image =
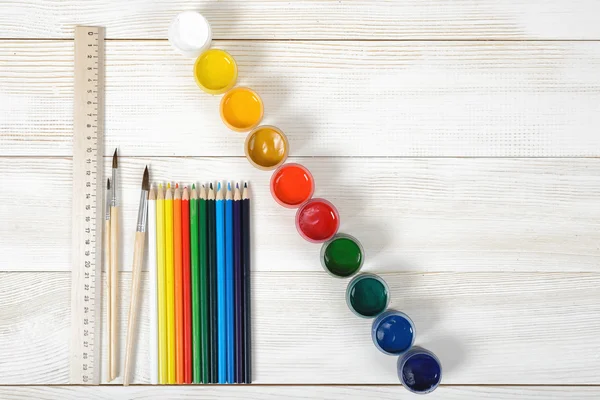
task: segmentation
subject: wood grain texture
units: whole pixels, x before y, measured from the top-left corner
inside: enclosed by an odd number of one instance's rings
[[[210,22],[216,38],[245,39],[309,39],[483,39],[600,39],[600,29],[594,17],[598,15],[598,3],[593,0],[537,0],[525,2],[517,0],[484,0],[439,2],[419,0],[396,1],[344,0],[297,0],[292,2],[283,0],[237,0],[205,1],[183,0],[164,2],[150,2],[142,0],[130,0],[125,3],[115,0],[64,0],[59,2],[47,0],[30,0],[26,2],[14,0],[0,3],[0,37],[32,38],[37,37],[72,38],[74,25],[81,24],[106,26],[108,38],[166,38],[169,22],[179,12],[192,9],[202,12]]]
[[[341,231],[356,235],[363,243],[367,255],[364,270],[374,272],[421,271],[598,271],[600,233],[600,159],[350,159],[302,158],[292,157],[290,161],[301,162],[312,171],[316,184],[315,196],[328,198],[338,207],[341,217]],[[151,181],[166,183],[167,179],[178,180],[183,184],[224,178],[249,180],[253,191],[254,269],[262,271],[321,271],[319,256],[320,246],[303,241],[294,228],[295,210],[284,209],[276,204],[269,192],[270,173],[251,168],[246,160],[241,158],[130,158],[123,155],[120,159],[121,231],[123,245],[119,264],[122,269],[130,270],[139,199],[139,177],[145,166],[149,164]],[[5,256],[0,259],[0,270],[39,271],[70,270],[68,247],[70,234],[70,160],[58,159],[0,158],[0,174],[5,188],[0,192],[0,223],[6,228],[0,230],[0,248]],[[110,159],[105,158],[105,169],[109,173]]]
[[[408,313],[416,324],[417,344],[435,352],[444,364],[444,384],[600,384],[598,372],[600,361],[593,350],[599,346],[600,274],[596,273],[394,273],[382,275],[389,285],[392,295],[390,306]],[[373,345],[370,336],[370,320],[356,318],[347,308],[344,297],[347,280],[333,279],[324,273],[256,272],[253,276],[253,320],[254,370],[257,384],[393,384],[398,382],[395,372],[396,358],[379,353]],[[0,367],[0,383],[45,383],[63,384],[68,381],[69,273],[0,273],[0,299],[7,309],[0,316],[0,348],[4,349]],[[147,383],[149,379],[148,362],[148,303],[142,302],[133,383]],[[120,321],[126,321],[132,274],[125,272],[120,274],[122,291],[119,312]],[[143,299],[147,296],[147,273],[143,273]],[[125,329],[121,329],[121,343],[124,348]],[[107,354],[104,346],[103,363]]]
[[[69,386],[5,387],[0,387],[0,397],[7,400],[19,400],[35,398],[41,400],[79,400],[83,398],[91,400],[135,399],[140,400],[163,398],[206,399],[225,398],[235,400],[279,400],[283,398],[293,400],[321,399],[326,400],[363,400],[369,398],[375,398],[381,400],[391,400],[414,399],[415,395],[411,394],[400,386],[268,386],[253,385],[249,386],[189,386],[134,386],[127,388],[120,386],[81,387]],[[503,387],[441,386],[434,392],[428,395],[427,399],[460,400],[464,399],[497,400],[515,399],[522,400],[563,400],[567,399],[588,400],[596,400],[600,395],[600,387],[545,387],[541,386]]]
[[[595,42],[299,42],[222,41],[215,44],[230,51],[239,62],[240,84],[254,87],[263,98],[266,112],[264,122],[277,125],[289,136],[291,155],[300,156],[600,156],[600,136],[596,134],[600,121],[600,46]],[[106,42],[106,154],[118,145],[129,156],[243,156],[243,135],[229,131],[220,120],[218,112],[220,97],[207,95],[198,89],[192,77],[192,61],[176,54],[166,41]],[[72,124],[72,41],[3,41],[0,50],[0,94],[0,111],[5,117],[0,128],[0,155],[70,156]]]

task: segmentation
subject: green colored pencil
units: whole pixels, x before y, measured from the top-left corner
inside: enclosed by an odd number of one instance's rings
[[[207,284],[208,288],[209,326],[208,332],[210,353],[209,360],[210,378],[210,383],[218,383],[217,371],[218,367],[217,342],[217,290],[216,271],[217,267],[216,262],[216,211],[215,192],[211,183],[208,191],[207,202],[207,219],[208,265]]]
[[[201,362],[202,380],[203,383],[209,383],[209,367],[210,363],[209,332],[208,295],[207,276],[208,263],[207,252],[207,210],[206,191],[204,185],[200,186],[199,201],[199,248],[200,276],[200,293],[201,297],[200,306],[200,318],[202,349],[202,358]]]
[[[201,330],[200,320],[201,316],[200,311],[200,298],[201,294],[200,283],[200,266],[198,232],[198,198],[195,186],[193,184],[190,199],[190,243],[191,259],[192,313],[192,363],[193,383],[202,383],[202,374],[201,361],[202,357]]]

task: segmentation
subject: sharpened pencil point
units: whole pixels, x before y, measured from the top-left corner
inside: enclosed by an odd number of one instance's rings
[[[210,183],[210,189],[213,189],[213,185],[214,184]]]
[[[170,181],[168,184],[167,182],[167,189],[170,189],[171,187]]]
[[[118,155],[117,150],[116,148],[113,155],[112,164],[112,168],[116,169],[117,167],[118,169]]]
[[[228,188],[229,192],[231,189],[231,184],[232,183],[228,182]]]
[[[144,171],[142,185],[142,190],[149,191],[150,187],[149,180],[149,176],[148,167],[146,166]]]
[[[244,184],[244,188],[247,188],[248,186],[246,181]]]
[[[217,186],[217,190],[220,191],[221,189],[221,182],[218,182]]]
[[[196,188],[194,183],[192,186],[192,189],[195,189]]]
[[[179,184],[177,182],[175,185],[175,188],[179,188]]]
[[[107,190],[110,190],[110,179],[111,178],[107,179],[107,188],[106,186]]]
[[[240,184],[236,183],[236,188],[239,189],[239,185]]]

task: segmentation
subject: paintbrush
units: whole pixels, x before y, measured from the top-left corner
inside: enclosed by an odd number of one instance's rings
[[[141,273],[143,262],[145,240],[148,211],[148,197],[150,188],[149,184],[148,167],[146,166],[143,176],[136,231],[134,247],[134,252],[132,270],[132,280],[130,306],[129,311],[126,344],[126,354],[123,379],[123,383],[126,387],[129,383],[130,367],[132,359],[134,334],[135,326],[137,318],[137,305],[140,294]]]
[[[118,160],[117,149],[115,149],[112,162],[111,196],[110,219],[110,255],[108,279],[108,297],[109,301],[108,314],[109,338],[109,353],[108,357],[109,381],[115,380],[117,374],[117,358],[118,340],[117,317],[118,281],[118,251],[119,239],[118,235],[119,229],[119,209],[117,199],[117,180]]]

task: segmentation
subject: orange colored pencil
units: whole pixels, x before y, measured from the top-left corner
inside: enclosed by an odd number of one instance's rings
[[[183,271],[182,275],[183,283],[183,303],[184,347],[184,383],[188,384],[192,384],[192,323],[191,294],[191,268],[190,237],[190,210],[189,201],[190,197],[188,188],[185,187],[182,194],[182,238],[183,260]]]
[[[184,383],[184,340],[183,317],[183,282],[182,275],[183,271],[182,256],[182,234],[181,193],[177,184],[174,192],[173,211],[173,232],[174,254],[175,308],[175,327],[176,361],[176,383],[180,384]]]

